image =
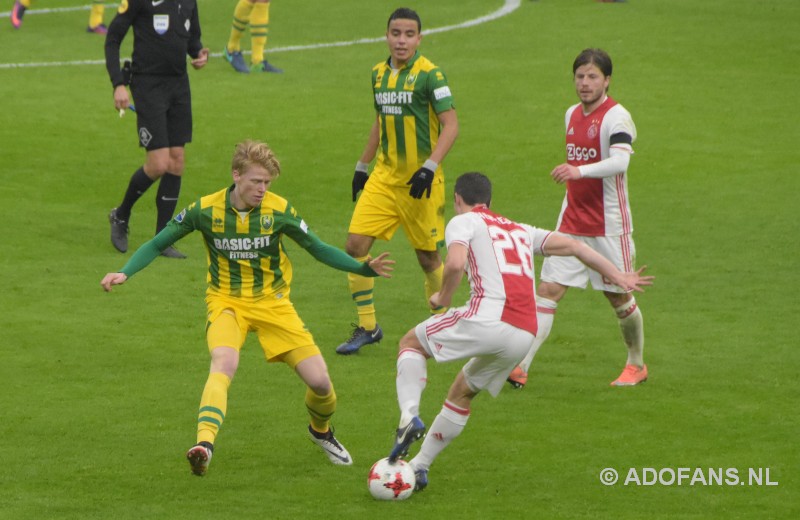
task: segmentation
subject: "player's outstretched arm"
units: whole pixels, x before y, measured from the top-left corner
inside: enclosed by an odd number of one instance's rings
[[[544,254],[559,256],[575,256],[585,264],[609,279],[614,284],[627,291],[635,291],[644,292],[643,286],[653,285],[654,276],[644,276],[645,266],[634,272],[626,273],[620,271],[607,259],[586,245],[554,231],[547,239],[544,245]]]
[[[122,284],[127,280],[127,276],[123,273],[119,272],[107,273],[101,281],[101,285],[106,292],[110,292],[113,285],[118,285]]]

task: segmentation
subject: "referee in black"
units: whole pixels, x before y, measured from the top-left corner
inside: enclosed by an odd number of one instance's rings
[[[111,241],[116,249],[124,253],[128,248],[129,221],[133,205],[156,180],[160,179],[156,200],[157,214],[156,234],[165,227],[171,218],[176,207],[184,168],[184,145],[192,140],[192,118],[190,86],[187,71],[187,53],[191,58],[191,65],[196,69],[202,68],[208,61],[208,49],[203,47],[196,0],[122,0],[115,17],[109,25],[105,43],[106,66],[114,89],[114,106],[122,115],[127,108],[135,109],[140,147],[146,148],[146,163],[132,175],[121,204],[110,211]],[[132,61],[131,67],[120,67],[120,45],[132,25],[134,35]],[[163,256],[174,258],[186,257],[171,245],[162,252]],[[132,106],[126,87],[129,83],[133,100]]]

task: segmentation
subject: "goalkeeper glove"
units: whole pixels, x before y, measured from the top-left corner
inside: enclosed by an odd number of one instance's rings
[[[356,166],[355,171],[352,182],[352,201],[355,202],[359,191],[363,190],[368,179],[367,168],[367,164],[360,161],[358,161]]]
[[[430,198],[432,185],[434,177],[434,173],[438,165],[429,159],[425,161],[422,167],[418,169],[407,183],[407,185],[411,185],[409,193],[412,198],[421,199],[424,192],[426,192],[426,198]]]

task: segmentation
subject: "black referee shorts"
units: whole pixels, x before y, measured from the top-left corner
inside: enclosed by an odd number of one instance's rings
[[[192,122],[191,95],[188,74],[177,76],[134,75],[130,87],[136,110],[139,144],[148,151],[169,147],[181,147],[192,140]]]

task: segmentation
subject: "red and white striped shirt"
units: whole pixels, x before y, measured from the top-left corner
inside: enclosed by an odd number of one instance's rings
[[[632,233],[633,227],[628,197],[627,176],[624,171],[601,178],[584,178],[567,182],[567,190],[559,217],[557,228],[561,232],[584,236],[616,236]],[[630,143],[611,144],[611,135],[628,134],[632,142],[636,137],[636,129],[628,110],[608,96],[599,107],[589,114],[584,114],[580,104],[572,105],[565,114],[567,163],[574,166],[596,163],[609,158],[611,147],[620,147],[632,154]]]
[[[551,232],[512,221],[491,211],[482,205],[469,212],[453,217],[446,226],[445,235],[446,244],[461,243],[469,249],[466,269],[470,284],[470,299],[464,308],[463,317],[479,316],[484,319],[501,321],[536,335],[537,329],[533,254],[543,255],[544,243]]]

